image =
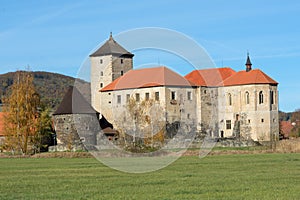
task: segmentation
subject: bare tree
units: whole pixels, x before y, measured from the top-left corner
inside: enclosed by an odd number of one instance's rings
[[[159,104],[159,103],[152,99],[144,100],[138,103],[134,98],[130,98],[127,103],[122,114],[118,114],[118,119],[116,120],[119,130],[126,139],[126,135],[132,135],[132,142],[134,146],[138,143],[147,146],[153,147],[153,145],[159,143],[163,143],[165,131],[164,130],[163,108]]]

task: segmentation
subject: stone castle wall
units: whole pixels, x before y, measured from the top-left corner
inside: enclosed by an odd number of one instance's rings
[[[57,115],[53,116],[54,125],[57,137],[57,145],[64,147],[65,150],[76,150],[85,149],[84,145],[87,147],[97,145],[96,135],[100,132],[100,126],[96,114],[90,115],[92,114],[64,114],[62,115]]]
[[[218,137],[219,135],[219,125],[218,120],[219,110],[218,101],[219,97],[218,88],[199,87],[201,88],[199,88],[201,103],[201,115],[199,115],[201,119],[201,131],[206,133],[213,137]]]
[[[239,86],[219,87],[219,112],[220,130],[224,132],[224,137],[228,137],[235,136],[233,132],[234,127],[237,126],[236,121],[239,121],[240,130],[239,134],[245,137],[251,136],[252,139],[256,141],[269,141],[271,134],[279,134],[278,119],[278,95],[277,86],[271,86],[267,84],[257,84],[255,85],[245,85]],[[231,121],[231,129],[227,128],[226,121]],[[263,102],[260,102],[259,94],[261,93],[263,94]],[[273,101],[273,105],[271,102],[271,90],[274,94]],[[229,99],[231,95],[231,100]]]

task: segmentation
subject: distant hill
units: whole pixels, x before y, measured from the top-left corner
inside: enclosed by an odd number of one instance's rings
[[[72,77],[56,73],[45,72],[41,71],[35,71],[37,72],[32,72],[34,77],[34,84],[38,93],[40,94],[42,103],[54,110],[57,108],[69,87],[69,86],[73,86],[76,79]],[[0,103],[2,103],[2,98],[7,92],[9,88],[13,83],[14,79],[16,75],[16,72],[10,72],[5,74],[0,74]],[[85,97],[90,101],[90,83],[77,79],[76,86],[79,85],[80,91],[83,91]]]
[[[293,113],[296,113],[294,112],[285,112],[279,111],[279,121],[287,121],[291,120]]]

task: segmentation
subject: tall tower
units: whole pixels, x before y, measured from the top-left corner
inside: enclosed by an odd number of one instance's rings
[[[91,103],[95,110],[101,112],[100,108],[101,100],[101,95],[99,91],[100,90],[107,85],[127,72],[133,68],[133,61],[132,59],[134,55],[129,52],[116,42],[113,38],[111,32],[109,39],[98,49],[94,53],[90,55],[91,69],[91,76],[90,74],[91,82]]]

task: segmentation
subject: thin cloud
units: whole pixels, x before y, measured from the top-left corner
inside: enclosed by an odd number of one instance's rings
[[[73,4],[73,3],[67,6],[66,6],[59,10],[55,11],[49,11],[48,13],[35,18],[32,20],[22,24],[16,27],[0,32],[0,37],[3,39],[4,36],[10,35],[21,30],[34,25],[38,25],[46,22],[56,18],[72,10],[77,7],[79,7],[83,4],[79,2],[75,4]]]

